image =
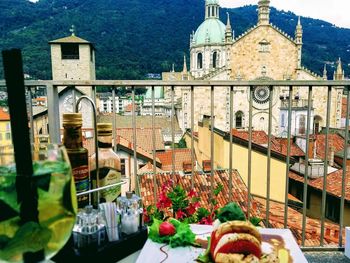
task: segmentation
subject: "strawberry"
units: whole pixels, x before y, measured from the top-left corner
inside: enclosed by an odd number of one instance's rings
[[[175,228],[171,223],[167,222],[162,222],[159,227],[159,235],[162,236],[171,236],[175,234],[176,233],[176,229]]]

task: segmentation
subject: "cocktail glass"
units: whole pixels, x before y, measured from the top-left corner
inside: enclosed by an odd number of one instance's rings
[[[77,209],[76,193],[69,160],[66,151],[64,147],[52,144],[48,144],[43,147],[33,150],[33,166],[34,174],[30,180],[37,190],[38,196],[38,222],[29,222],[23,223],[21,219],[20,209],[20,205],[17,201],[18,195],[20,195],[20,189],[16,183],[18,179],[14,162],[12,146],[0,146],[0,262],[22,262],[24,253],[34,253],[38,251],[44,255],[45,259],[51,258],[62,248],[69,238],[76,219]]]

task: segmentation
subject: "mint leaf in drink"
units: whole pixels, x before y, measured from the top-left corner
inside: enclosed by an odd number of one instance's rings
[[[6,203],[2,200],[0,200],[0,222],[3,221],[10,219],[18,215],[18,212],[16,211]]]
[[[34,222],[27,222],[18,229],[14,236],[0,252],[0,258],[11,262],[11,256],[25,253],[26,252],[36,252],[45,248],[49,241],[52,235],[52,231],[47,228],[41,227],[38,223]]]
[[[51,173],[47,173],[49,174],[45,174],[38,176],[34,176],[33,178],[35,181],[36,186],[41,189],[47,192],[49,191],[51,177]]]

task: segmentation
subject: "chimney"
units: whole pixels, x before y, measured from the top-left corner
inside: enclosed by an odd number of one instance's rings
[[[315,159],[316,157],[316,140],[315,138],[311,138],[310,136],[309,141],[309,149],[308,153],[309,159]]]
[[[339,238],[339,231],[340,230],[336,229],[334,231],[334,238]]]
[[[331,229],[328,227],[326,227],[325,236],[328,236],[329,237],[331,233]]]
[[[209,160],[203,160],[202,163],[203,171],[206,172],[210,172],[211,170],[211,161]]]
[[[192,163],[189,161],[184,161],[183,164],[183,169],[184,173],[191,173],[192,169]]]

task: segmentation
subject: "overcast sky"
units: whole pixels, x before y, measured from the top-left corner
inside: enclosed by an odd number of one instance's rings
[[[291,11],[297,15],[308,17],[321,19],[329,22],[336,25],[336,26],[350,28],[350,0],[271,0],[271,6],[272,6],[280,10]],[[222,7],[238,7],[251,4],[256,5],[258,2],[258,0],[219,0]]]

